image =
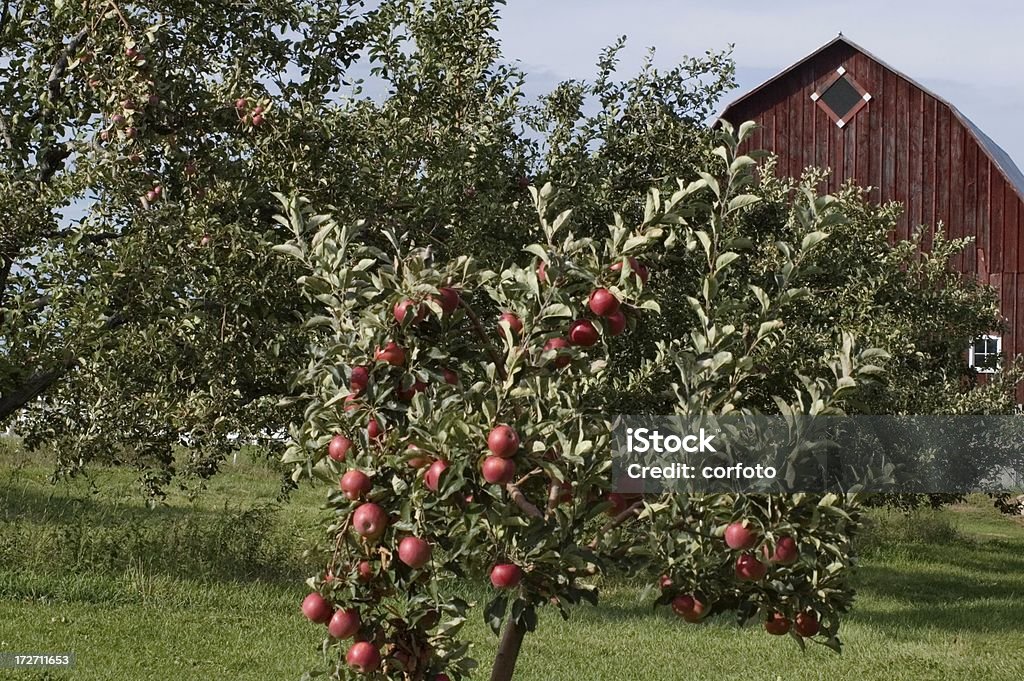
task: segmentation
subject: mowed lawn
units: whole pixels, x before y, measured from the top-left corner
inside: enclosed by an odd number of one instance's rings
[[[87,479],[49,485],[45,467],[8,457],[0,461],[0,652],[76,652],[78,665],[71,671],[32,672],[0,670],[0,679],[162,680],[297,679],[303,670],[317,665],[322,629],[303,621],[298,610],[308,569],[301,557],[302,541],[314,529],[321,492],[303,488],[284,504],[276,503],[281,475],[253,463],[230,468],[194,499],[177,490],[158,508],[147,509],[130,472],[97,470]],[[842,631],[846,651],[840,656],[818,645],[802,653],[791,639],[769,637],[757,627],[742,629],[725,620],[690,626],[637,600],[639,590],[624,583],[606,585],[600,608],[579,607],[568,622],[545,612],[538,633],[527,639],[516,678],[524,681],[728,679],[744,680],[1019,680],[1024,679],[1024,525],[979,503],[905,519],[897,514],[880,514],[857,580],[860,596]],[[496,646],[478,614],[468,631],[478,658],[486,667]],[[478,600],[487,597],[483,587],[466,585],[466,594]]]

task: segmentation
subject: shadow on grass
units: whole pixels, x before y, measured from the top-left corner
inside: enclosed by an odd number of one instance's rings
[[[892,555],[893,559],[863,566],[858,575],[859,590],[879,598],[859,599],[855,610],[856,616],[888,629],[898,630],[903,634],[915,629],[926,630],[996,632],[1019,632],[1024,636],[1024,618],[1021,613],[1024,584],[1024,541],[979,540],[961,545],[942,546],[916,545]],[[877,607],[878,600],[906,604],[895,610]]]
[[[196,582],[259,582],[293,585],[305,577],[308,568],[298,554],[296,537],[282,526],[282,509],[276,505],[226,506],[221,509],[163,506],[152,509],[100,495],[83,494],[81,489],[56,488],[49,495],[35,482],[0,477],[0,577],[5,571],[10,579],[0,581],[4,596],[14,598],[47,596],[58,598],[67,591],[60,576],[79,578],[79,582],[106,577],[120,578],[139,570],[151,575]],[[32,585],[24,594],[18,585]]]

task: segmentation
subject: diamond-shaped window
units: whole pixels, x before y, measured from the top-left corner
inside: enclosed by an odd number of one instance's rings
[[[835,122],[838,127],[844,127],[860,109],[864,107],[871,98],[870,94],[860,86],[844,68],[840,67],[810,98]]]

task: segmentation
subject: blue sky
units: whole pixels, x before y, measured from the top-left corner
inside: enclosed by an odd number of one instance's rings
[[[737,1],[722,3],[658,0],[508,0],[499,29],[506,59],[518,60],[530,76],[529,93],[542,93],[564,78],[591,78],[599,51],[623,33],[630,39],[621,64],[623,75],[636,71],[649,46],[657,48],[657,65],[670,66],[683,54],[695,55],[734,44],[739,88],[728,101],[806,56],[842,31],[847,37],[952,103],[1009,153],[1018,166],[1024,166],[1024,69],[1024,42],[1019,35],[1024,23],[1024,2],[993,0],[980,5],[944,0],[913,2],[871,0],[819,2],[809,0]]]

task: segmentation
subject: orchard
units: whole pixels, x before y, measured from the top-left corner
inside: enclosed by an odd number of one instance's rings
[[[326,499],[307,558],[316,563],[292,614],[323,638],[318,672],[340,679],[509,680],[545,606],[567,617],[577,605],[599,603],[598,585],[627,573],[649,581],[643,598],[680,629],[731,618],[776,645],[840,647],[864,503],[909,506],[926,503],[920,496],[647,494],[611,487],[611,429],[617,413],[692,419],[773,415],[1011,413],[1016,372],[1010,367],[979,386],[963,360],[963,347],[1001,324],[993,291],[946,267],[966,242],[942,237],[890,242],[898,205],[877,206],[856,186],[820,196],[825,170],[808,169],[801,178],[776,178],[774,160],[740,151],[752,128],[705,125],[735,81],[730,52],[711,52],[656,69],[653,52],[633,75],[619,75],[624,39],[601,51],[591,80],[566,80],[534,101],[524,94],[527,75],[501,48],[496,0],[267,0],[261,3],[4,2],[0,17],[0,429],[15,428],[28,450],[52,454],[56,477],[73,478],[95,466],[128,469],[152,506],[177,487],[199,496],[208,480],[241,455],[285,464],[279,499],[314,481]],[[500,640],[497,657],[480,672],[463,627],[481,618]],[[227,537],[245,534],[224,509]],[[479,604],[465,601],[465,592],[488,594]],[[963,499],[934,494],[933,506]]]
[[[746,295],[725,294],[737,253],[724,249],[719,235],[757,199],[739,192],[749,181],[753,161],[736,151],[749,125],[735,136],[726,128],[717,173],[680,187],[664,204],[653,191],[644,223],[630,229],[617,217],[603,240],[573,234],[571,210],[550,214],[557,195],[551,185],[531,189],[544,242],[523,245],[532,262],[491,272],[464,255],[445,260],[397,233],[387,232],[388,249],[366,245],[362,224],[341,224],[299,197],[281,197],[285,220],[296,237],[277,249],[308,268],[300,282],[325,309],[306,323],[316,343],[302,382],[309,396],[284,461],[295,466],[295,477],[341,482],[326,500],[330,515],[317,554],[324,562],[323,574],[310,578],[305,615],[323,626],[329,671],[344,678],[463,679],[476,666],[458,635],[471,606],[450,594],[458,579],[475,579],[494,588],[482,615],[501,640],[491,679],[510,680],[526,634],[537,629],[537,609],[550,605],[568,616],[570,606],[599,601],[593,577],[625,565],[661,566],[658,600],[690,624],[728,610],[742,623],[759,619],[767,631],[838,648],[839,615],[850,607],[851,538],[858,526],[856,505],[834,496],[750,497],[727,495],[647,497],[610,491],[610,418],[597,395],[608,366],[616,360],[610,339],[645,324],[659,309],[646,280],[676,249],[705,252],[704,299],[691,298],[707,352],[731,351],[728,360],[706,364],[686,345],[660,346],[657,371],[679,371],[677,413],[725,413],[734,409],[717,384],[741,388],[760,345],[770,345],[778,334],[785,303],[799,296],[799,258],[825,239],[833,215],[826,199],[811,197],[806,237],[799,248],[779,245],[779,289]],[[849,342],[836,348],[836,378],[796,385],[791,409],[812,415],[830,412],[843,391],[868,375],[869,350],[855,355]],[[745,330],[728,323],[729,316],[749,317]]]

